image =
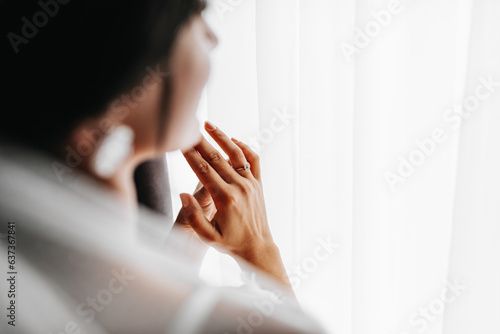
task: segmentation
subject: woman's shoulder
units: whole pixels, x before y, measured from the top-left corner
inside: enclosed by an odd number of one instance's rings
[[[0,151],[0,233],[7,236],[10,222],[15,226],[15,256],[19,267],[17,271],[18,286],[17,303],[25,315],[24,324],[19,326],[29,332],[33,321],[40,321],[35,326],[38,332],[63,332],[69,327],[75,326],[88,333],[117,332],[148,332],[148,326],[167,327],[177,308],[195,291],[203,285],[189,269],[189,264],[176,261],[176,256],[156,254],[153,249],[146,249],[138,238],[138,227],[133,220],[139,217],[125,212],[118,202],[114,201],[84,177],[61,183],[50,172],[51,158],[47,155],[3,147]],[[154,226],[159,221],[146,208],[141,208],[139,216],[144,224]],[[3,259],[7,258],[7,250],[2,242],[0,252]]]

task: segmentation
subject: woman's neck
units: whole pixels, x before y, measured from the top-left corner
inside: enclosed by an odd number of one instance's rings
[[[135,166],[129,164],[125,164],[119,168],[110,178],[104,179],[99,177],[94,174],[93,176],[99,179],[99,181],[112,190],[122,202],[131,207],[136,207],[138,204],[136,189],[133,176],[134,174]]]

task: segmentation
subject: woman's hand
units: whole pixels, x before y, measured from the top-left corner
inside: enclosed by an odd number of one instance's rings
[[[200,270],[205,256],[208,249],[208,245],[202,241],[197,232],[196,233],[190,224],[184,209],[182,208],[179,212],[173,227],[182,232],[182,235],[176,235],[176,239],[185,247],[184,253],[189,259],[192,265]],[[199,182],[193,194],[194,198],[202,209],[204,217],[209,220],[212,220],[216,212],[215,206],[211,196],[204,186]]]
[[[207,220],[211,221],[213,218],[217,210],[210,194],[200,181],[193,194],[193,196],[199,205],[202,209],[203,213]],[[189,221],[184,209],[183,207],[179,212],[179,213],[174,224],[175,227],[179,228],[187,234],[196,240],[201,241],[197,233],[193,229],[189,223]]]
[[[268,224],[261,180],[259,156],[246,144],[228,138],[221,130],[206,123],[205,128],[209,134],[229,157],[228,161],[203,138],[199,144],[183,153],[189,164],[212,198],[217,211],[212,219],[207,219],[202,207],[196,198],[188,194],[181,194],[185,220],[204,240],[220,249],[230,252],[244,259],[275,277],[279,281],[287,286],[290,286],[278,249],[274,243]],[[234,170],[250,163],[250,169]]]

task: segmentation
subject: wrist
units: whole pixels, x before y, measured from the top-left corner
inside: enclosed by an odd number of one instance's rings
[[[270,241],[260,240],[262,241],[256,242],[254,241],[249,247],[238,250],[234,253],[243,259],[257,267],[265,261],[273,260],[277,258],[281,259],[281,255],[278,247],[272,240]]]
[[[273,242],[268,242],[257,246],[254,246],[251,251],[248,251],[238,256],[262,271],[266,273],[285,286],[290,286],[290,284],[286,270],[282,260],[280,251],[277,245]]]

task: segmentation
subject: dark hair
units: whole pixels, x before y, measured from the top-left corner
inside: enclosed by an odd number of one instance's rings
[[[14,140],[47,148],[58,143],[83,119],[103,113],[114,99],[133,88],[145,74],[145,67],[166,61],[179,29],[194,13],[202,12],[206,2],[198,0],[141,0],[131,1],[109,0],[0,0],[1,53],[3,59],[0,65],[0,95],[2,103],[7,106],[10,122],[0,121],[0,135],[4,141]],[[163,102],[169,99],[167,90]],[[165,110],[161,117],[166,120]]]

